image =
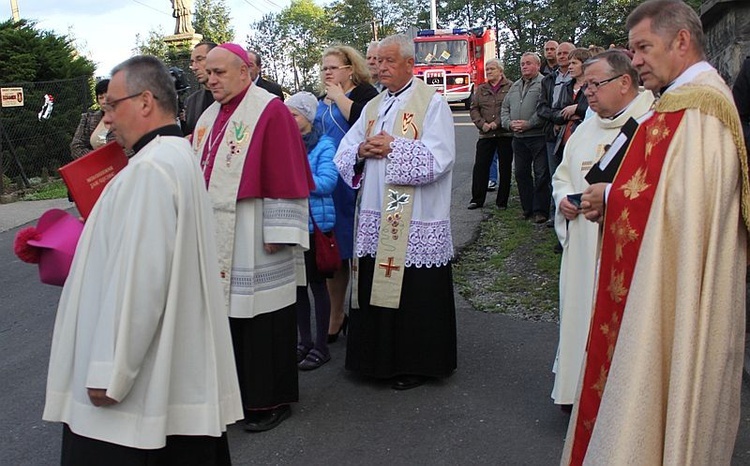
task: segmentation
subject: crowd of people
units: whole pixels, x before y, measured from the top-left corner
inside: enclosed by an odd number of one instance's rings
[[[232,43],[200,42],[191,52],[191,69],[202,87],[189,96],[179,120],[174,85],[165,65],[153,57],[135,56],[114,68],[111,80],[96,87],[101,111],[83,116],[72,147],[77,157],[113,138],[132,153],[129,165],[109,184],[87,220],[59,304],[53,340],[44,419],[63,423],[62,464],[230,464],[226,427],[238,420],[248,433],[271,430],[290,417],[299,392],[298,371],[313,371],[331,360],[330,346],[346,336],[346,369],[368,380],[387,380],[394,390],[408,390],[453,373],[457,367],[456,321],[452,273],[453,245],[450,218],[452,174],[456,153],[453,117],[446,100],[413,75],[414,45],[409,36],[396,34],[370,44],[364,56],[352,47],[335,44],[321,53],[320,95],[302,91],[285,97],[279,85],[263,78],[261,54]],[[733,95],[705,58],[702,26],[694,11],[678,0],[647,0],[628,16],[629,51],[546,41],[543,57],[531,50],[520,57],[521,78],[511,81],[497,58],[485,63],[487,82],[475,88],[469,114],[479,133],[468,209],[483,208],[491,185],[490,166],[498,158],[495,207],[507,210],[513,169],[524,219],[553,227],[562,253],[560,280],[560,333],[551,398],[572,416],[562,464],[729,464],[737,430],[743,348],[745,271],[750,202],[747,157],[750,58],[745,64]],[[337,244],[336,268],[323,267],[318,234]]]

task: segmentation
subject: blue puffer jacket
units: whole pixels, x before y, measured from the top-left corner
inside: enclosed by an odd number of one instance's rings
[[[312,214],[319,228],[324,232],[328,232],[332,230],[335,224],[335,210],[333,200],[331,195],[337,183],[338,177],[338,171],[333,161],[336,150],[335,140],[328,136],[321,136],[314,148],[308,154],[309,163],[315,184],[315,190],[311,191],[309,201]],[[310,219],[309,224],[309,232],[313,233],[313,225]]]

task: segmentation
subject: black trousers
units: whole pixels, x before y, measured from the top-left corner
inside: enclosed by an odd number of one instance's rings
[[[63,424],[63,431],[61,461],[61,466],[134,466],[138,465],[149,466],[227,466],[231,465],[231,460],[226,432],[221,437],[173,435],[166,438],[166,447],[154,450],[146,450],[123,446],[78,435],[72,432],[67,424]]]
[[[490,173],[489,173],[495,151],[498,153],[498,180],[497,195],[495,203],[499,207],[507,207],[510,190],[513,156],[512,137],[496,137],[494,138],[479,138],[476,145],[475,163],[473,169],[471,202],[482,206],[485,202]]]
[[[546,146],[546,142],[544,136],[522,138],[514,137],[512,142],[515,165],[515,175],[523,212],[526,217],[530,217],[534,214],[539,214],[545,217],[549,216],[551,198],[550,177]]]

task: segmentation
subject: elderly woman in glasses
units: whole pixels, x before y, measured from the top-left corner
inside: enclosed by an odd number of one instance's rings
[[[337,147],[351,126],[357,121],[366,103],[377,95],[377,91],[370,83],[370,74],[365,60],[359,52],[348,46],[334,46],[326,49],[322,55],[321,75],[324,92],[319,101],[314,124],[321,134],[332,137]],[[346,318],[344,310],[345,296],[349,278],[349,263],[353,255],[353,228],[356,193],[339,177],[333,195],[336,214],[336,222],[334,230],[341,254],[342,266],[328,282],[331,305],[328,341],[333,344],[337,339],[340,332],[346,332]]]

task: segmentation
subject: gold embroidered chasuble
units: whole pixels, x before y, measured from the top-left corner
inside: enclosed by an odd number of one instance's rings
[[[744,144],[737,144],[739,123],[725,87],[715,71],[702,73],[692,83],[665,94],[656,106],[656,113],[639,127],[609,193],[603,229],[602,257],[584,374],[568,433],[562,464],[730,464],[739,418],[739,400],[744,339],[746,223],[741,220],[747,204],[747,164]]]

